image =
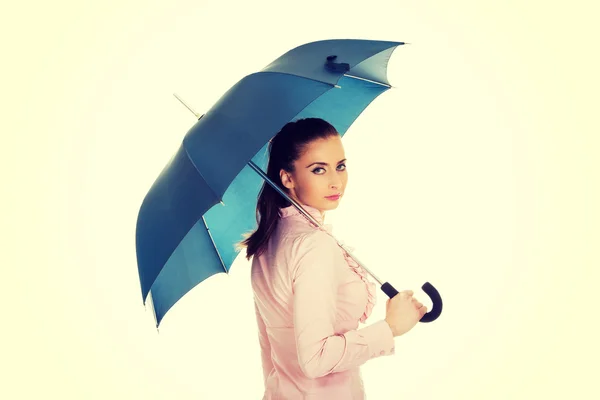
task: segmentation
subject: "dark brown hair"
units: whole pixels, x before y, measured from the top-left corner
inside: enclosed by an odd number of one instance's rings
[[[294,171],[294,163],[303,153],[307,145],[318,139],[325,139],[339,134],[335,128],[328,122],[319,118],[307,118],[287,123],[271,140],[268,147],[269,159],[266,175],[285,192],[289,195],[288,189],[283,186],[280,177],[280,169],[290,172]],[[245,239],[237,245],[239,249],[246,247],[246,259],[248,260],[255,255],[261,255],[265,250],[270,237],[277,226],[280,216],[280,209],[292,205],[287,200],[267,183],[264,181],[258,196],[256,215],[258,226],[255,231],[245,235]]]

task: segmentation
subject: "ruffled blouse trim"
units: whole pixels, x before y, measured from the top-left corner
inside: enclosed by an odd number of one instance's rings
[[[375,283],[371,282],[368,278],[366,270],[357,263],[348,253],[344,248],[340,247],[341,248],[345,259],[347,263],[351,268],[351,269],[361,280],[364,283],[367,290],[367,304],[364,312],[360,319],[361,324],[365,322],[371,314],[377,300],[377,287]],[[328,224],[323,225],[323,230],[330,234],[332,231],[332,226]],[[343,243],[342,243],[348,251],[352,252],[355,248]]]
[[[364,283],[367,290],[367,303],[366,308],[360,320],[363,324],[371,314],[376,302],[377,287],[374,283],[370,282],[367,276],[367,272],[353,259],[349,255],[343,248],[341,248],[346,261],[352,270],[361,280]],[[332,235],[332,224],[324,224],[324,219],[320,212],[315,208],[302,204],[303,208],[317,220],[321,225],[321,229],[331,235]],[[292,205],[281,209],[281,218],[287,218],[293,216],[298,216],[308,224],[312,225],[296,208],[296,207]],[[350,253],[354,248],[343,243]]]

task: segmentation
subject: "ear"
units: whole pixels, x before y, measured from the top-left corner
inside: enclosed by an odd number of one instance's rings
[[[285,188],[290,189],[294,188],[294,184],[292,180],[291,175],[283,169],[281,169],[280,172],[280,178],[283,185]]]

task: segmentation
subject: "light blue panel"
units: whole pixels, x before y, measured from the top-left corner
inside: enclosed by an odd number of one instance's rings
[[[340,80],[338,84],[341,88],[328,91],[313,102],[296,117],[296,119],[311,117],[319,117],[324,119],[331,123],[342,136],[348,129],[356,119],[375,98],[388,89],[387,87],[351,78],[345,77]]]
[[[360,77],[389,85],[389,82],[387,78],[387,69],[388,63],[393,53],[397,47],[392,47],[373,56],[361,62],[350,70],[348,74]]]

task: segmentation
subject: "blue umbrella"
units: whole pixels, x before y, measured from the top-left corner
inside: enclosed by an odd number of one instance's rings
[[[163,170],[143,200],[137,220],[136,241],[138,268],[144,304],[151,297],[157,327],[170,308],[196,285],[214,274],[228,272],[239,251],[236,246],[243,234],[256,228],[256,201],[264,179],[295,206],[314,224],[319,225],[315,219],[266,177],[268,141],[288,122],[307,117],[323,118],[332,124],[342,136],[365,108],[377,97],[391,87],[387,79],[387,64],[394,50],[405,43],[397,42],[346,39],[319,41],[302,45],[289,51],[258,72],[246,76],[225,93],[211,109],[201,116],[185,136],[177,152]],[[421,286],[433,301],[433,309],[420,320],[427,323],[434,320],[441,314],[442,302],[437,290],[428,282]],[[382,289],[390,298],[399,293],[388,283],[383,283],[345,248],[344,249],[382,285]]]

